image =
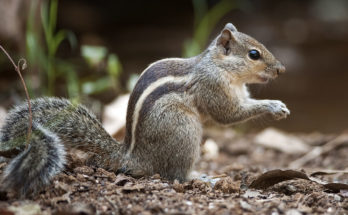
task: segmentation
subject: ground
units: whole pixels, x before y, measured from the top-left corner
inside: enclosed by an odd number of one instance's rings
[[[317,133],[305,134],[290,134],[271,129],[252,134],[237,133],[231,129],[209,129],[205,134],[206,143],[203,149],[201,160],[197,164],[195,174],[199,178],[184,183],[172,182],[162,179],[158,174],[151,177],[137,179],[121,174],[117,175],[100,168],[81,165],[77,162],[68,166],[66,170],[55,178],[52,184],[39,194],[31,199],[18,200],[13,193],[1,192],[0,197],[0,214],[134,214],[283,214],[291,215],[304,214],[348,214],[348,170],[348,141],[347,134],[335,135],[325,135]],[[4,169],[6,163],[1,163],[0,172]],[[331,186],[325,185],[326,182],[336,182]],[[267,141],[271,143],[275,141],[275,145],[267,145]],[[287,143],[284,148],[281,143]]]

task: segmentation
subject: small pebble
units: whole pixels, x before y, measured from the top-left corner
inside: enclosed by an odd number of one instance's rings
[[[342,199],[343,198],[339,195],[335,194],[334,196],[334,200],[340,202]]]

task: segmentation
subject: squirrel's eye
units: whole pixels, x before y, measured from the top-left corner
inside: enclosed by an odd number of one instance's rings
[[[261,56],[259,51],[254,49],[253,49],[249,51],[249,56],[252,60],[256,60],[260,59]]]

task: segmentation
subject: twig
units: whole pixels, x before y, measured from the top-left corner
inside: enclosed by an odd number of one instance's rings
[[[327,143],[324,146],[320,147],[315,147],[310,151],[300,158],[291,162],[289,165],[290,168],[298,168],[302,167],[308,162],[318,157],[331,151],[337,147],[343,144],[347,144],[348,142],[348,133],[347,131]]]
[[[18,61],[17,65],[16,65],[11,57],[5,49],[0,45],[0,49],[4,52],[13,65],[21,80],[26,96],[28,105],[29,117],[29,122],[28,131],[27,135],[26,148],[28,147],[31,135],[32,129],[32,111],[30,99],[28,91],[24,80],[21,74],[21,70],[20,66],[22,66],[22,70],[24,70],[26,68],[27,64],[26,65],[26,60],[22,58]]]

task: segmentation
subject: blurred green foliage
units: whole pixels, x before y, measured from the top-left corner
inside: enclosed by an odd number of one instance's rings
[[[120,85],[119,83],[120,75],[122,72],[122,66],[119,59],[116,54],[112,53],[108,54],[107,48],[100,46],[96,46],[82,45],[81,48],[81,53],[82,57],[86,60],[87,64],[93,69],[94,68],[96,69],[100,64],[106,63],[106,70],[108,73],[108,75],[100,78],[95,78],[90,81],[86,81],[82,83],[82,93],[86,95],[96,94],[104,91],[113,87],[117,92]]]
[[[61,63],[58,67],[56,56],[57,50],[61,43],[64,39],[68,39],[72,47],[76,47],[76,39],[73,33],[69,31],[65,30],[60,30],[55,33],[57,17],[58,4],[58,0],[51,0],[49,5],[49,1],[44,1],[41,10],[41,20],[44,32],[45,39],[46,43],[47,53],[47,58],[45,64],[45,68],[47,72],[48,89],[47,90],[48,95],[54,95],[54,91],[55,81],[59,74],[59,73],[65,75],[67,78],[68,86],[71,84],[76,84],[76,74],[70,74],[72,73],[76,73],[72,66],[67,63]],[[78,86],[72,86],[74,90]]]
[[[63,41],[67,40],[73,49],[77,46],[77,41],[74,34],[70,31],[66,30],[57,30],[58,0],[49,0],[45,1],[32,0],[27,24],[26,39],[26,57],[32,70],[37,71],[38,80],[34,80],[28,77],[26,78],[29,88],[40,89],[42,94],[52,96],[57,94],[58,82],[64,82],[66,87],[66,92],[70,98],[79,98],[85,95],[94,95],[112,89],[119,91],[119,82],[122,71],[122,66],[120,61],[116,54],[110,53],[106,47],[85,45],[81,45],[81,56],[86,62],[78,65],[70,60],[57,58],[57,52]],[[193,0],[194,14],[194,33],[193,37],[184,43],[183,57],[189,57],[194,56],[202,52],[208,41],[211,32],[221,18],[235,7],[234,1],[228,0],[222,0],[209,9],[207,0]],[[138,77],[135,75],[130,77],[127,86],[128,90],[132,90]],[[102,72],[93,72],[91,75],[82,77],[80,70],[89,71],[98,71],[102,70]],[[40,8],[40,25],[36,23],[37,8]],[[41,1],[43,5],[38,5]],[[31,90],[31,95],[35,92]],[[26,76],[34,75],[31,73]],[[61,87],[58,92],[61,92]]]
[[[183,57],[190,57],[195,56],[202,52],[207,44],[209,36],[213,29],[223,16],[236,7],[234,1],[228,0],[223,0],[214,5],[211,9],[208,9],[208,4],[206,0],[192,0],[193,4],[194,12],[195,16],[194,25],[194,33],[193,38],[186,40],[184,44]]]
[[[56,56],[57,51],[63,40],[68,39],[73,49],[76,45],[76,38],[72,32],[65,30],[61,30],[55,33],[57,17],[58,2],[57,0],[47,1],[43,1],[42,5],[38,5],[39,1],[35,0],[32,1],[27,24],[26,39],[26,57],[32,69],[38,71],[39,81],[40,83],[44,82],[41,80],[47,80],[47,85],[41,86],[40,88],[44,94],[51,96],[55,94],[56,79],[59,77],[65,78],[67,85],[69,97],[73,97],[78,96],[78,84],[76,71],[74,65],[64,60],[58,59]],[[40,16],[41,26],[36,24],[36,15],[37,9],[41,6]],[[29,84],[29,88],[33,87],[30,78],[26,78]],[[44,42],[42,41],[41,30],[43,28]]]
[[[33,73],[27,74],[26,80],[31,93],[34,94],[33,88],[40,88],[40,94],[51,96],[56,95],[58,81],[64,80],[66,87],[66,91],[69,97],[78,100],[81,96],[99,93],[111,88],[118,89],[119,83],[119,78],[122,71],[122,67],[117,55],[108,52],[107,48],[100,46],[81,46],[81,57],[86,60],[86,64],[77,66],[70,60],[57,58],[57,52],[63,41],[67,40],[73,49],[77,46],[77,41],[75,36],[71,31],[65,30],[56,30],[57,22],[58,0],[43,1],[41,6],[38,0],[32,0],[27,24],[26,39],[26,57],[32,70],[36,71],[39,80],[34,83],[33,78],[27,76],[33,76]],[[103,75],[100,74],[85,78],[79,76],[79,70],[100,70],[100,65],[105,65],[102,69],[107,73]],[[36,18],[37,8],[40,8],[40,25],[37,25]]]

